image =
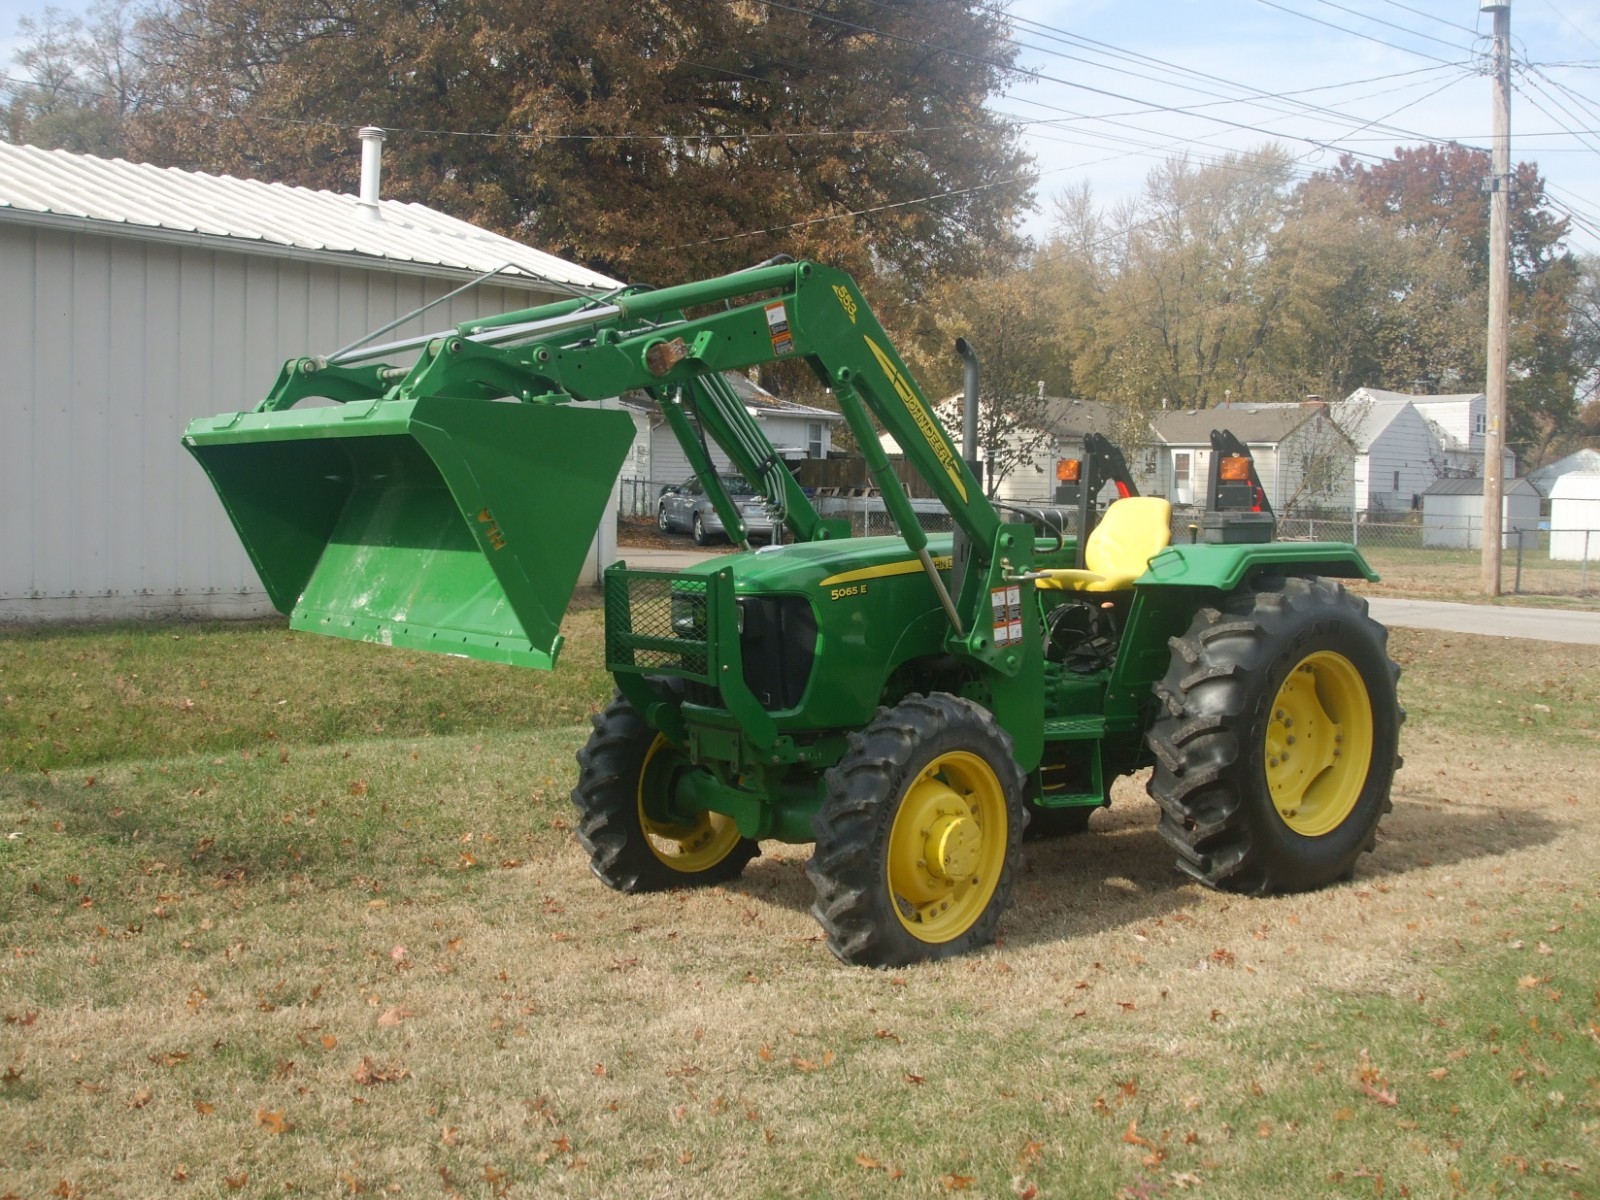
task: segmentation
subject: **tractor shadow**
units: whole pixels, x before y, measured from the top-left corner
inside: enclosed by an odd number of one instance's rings
[[[1154,921],[1203,899],[1208,890],[1175,868],[1173,853],[1155,829],[1155,807],[1142,797],[1123,806],[1094,814],[1088,834],[1025,842],[1023,869],[1000,930],[1006,944],[1015,947],[1053,943]],[[1557,841],[1570,826],[1537,812],[1477,803],[1453,803],[1442,797],[1397,790],[1394,811],[1385,817],[1376,852],[1361,856],[1349,887],[1400,879],[1417,871],[1496,858]],[[756,859],[739,880],[738,889],[756,901],[807,915],[815,896],[804,868],[806,853],[803,847],[772,847],[775,852]]]

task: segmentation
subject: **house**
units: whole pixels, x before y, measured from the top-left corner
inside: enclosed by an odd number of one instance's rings
[[[615,281],[421,205],[378,199],[375,172],[360,197],[0,143],[0,357],[9,365],[0,414],[0,620],[57,620],[189,615],[248,615],[271,611],[258,578],[202,470],[182,450],[179,439],[190,418],[255,407],[290,356],[333,352],[431,301],[439,305],[387,334],[397,338],[616,285]],[[589,576],[615,557],[614,534],[591,549]],[[447,294],[492,271],[493,277],[446,300]]]
[[[1437,479],[1481,476],[1485,442],[1486,400],[1481,393],[1439,396],[1409,394],[1362,387],[1331,407],[1332,416],[1357,444],[1356,475],[1357,509],[1370,517],[1419,509],[1421,496]],[[1516,455],[1505,449],[1502,465],[1504,479],[1515,477]]]
[[[622,397],[622,406],[633,418],[637,433],[623,471],[623,510],[654,513],[654,501],[662,486],[680,483],[694,472],[679,442],[654,401],[640,393]],[[726,372],[723,376],[783,459],[826,458],[831,453],[834,428],[844,419],[841,412],[785,401],[760,387],[740,372]],[[707,438],[707,448],[719,469],[730,466],[727,454]],[[633,504],[629,498],[634,491],[649,503]]]
[[[1356,449],[1348,436],[1330,418],[1325,404],[1224,405],[1208,409],[1163,411],[1150,420],[1156,439],[1155,477],[1140,487],[1151,494],[1164,496],[1176,506],[1205,506],[1210,467],[1212,430],[1227,429],[1249,448],[1269,503],[1280,516],[1297,511],[1329,509],[1348,514],[1352,500],[1352,469]]]
[[[1020,423],[1005,434],[1002,458],[1006,472],[994,490],[994,499],[1015,504],[1052,504],[1058,460],[1083,458],[1085,436],[1097,432],[1122,446],[1131,470],[1137,473],[1133,443],[1142,447],[1149,441],[1149,431],[1142,419],[1127,409],[1094,401],[1046,396],[1037,424]],[[963,397],[958,393],[940,402],[933,410],[954,442],[960,444]],[[902,451],[892,435],[882,433],[879,440],[889,454],[898,455]],[[979,461],[988,463],[987,447],[978,446]]]
[[[1573,472],[1559,477],[1552,486],[1550,493],[1550,558],[1571,561],[1600,561],[1600,475]]]
[[[1422,545],[1430,548],[1481,549],[1483,540],[1484,482],[1481,477],[1437,479],[1422,495]],[[1520,535],[1538,531],[1542,498],[1537,488],[1525,479],[1511,479],[1504,482],[1502,501],[1502,546],[1515,549]]]
[[[1584,448],[1529,473],[1526,478],[1538,488],[1542,494],[1549,496],[1557,479],[1569,474],[1600,476],[1600,451]]]

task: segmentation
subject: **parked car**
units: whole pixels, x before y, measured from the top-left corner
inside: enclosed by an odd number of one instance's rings
[[[662,531],[690,533],[697,545],[707,545],[717,539],[728,540],[728,535],[708,495],[697,478],[692,476],[681,484],[664,487],[658,501],[658,525]],[[724,488],[737,507],[753,540],[773,540],[776,530],[759,493],[741,476],[725,474],[719,476]]]

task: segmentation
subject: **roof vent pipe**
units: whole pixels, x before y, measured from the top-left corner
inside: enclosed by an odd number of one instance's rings
[[[367,126],[357,131],[362,143],[359,204],[364,214],[372,219],[381,219],[379,201],[381,177],[382,149],[386,134],[382,128]]]

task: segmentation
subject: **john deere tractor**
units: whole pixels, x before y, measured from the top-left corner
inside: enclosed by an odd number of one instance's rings
[[[627,893],[718,883],[737,878],[767,839],[813,845],[814,912],[840,960],[880,966],[959,954],[992,941],[1019,874],[1024,830],[1080,830],[1118,777],[1151,765],[1149,788],[1180,868],[1209,886],[1250,893],[1316,888],[1350,876],[1388,807],[1401,715],[1384,631],[1339,580],[1376,577],[1349,544],[1266,541],[1254,468],[1224,443],[1212,458],[1222,513],[1172,535],[1168,502],[1136,494],[1124,470],[1092,444],[1073,507],[1009,513],[984,496],[966,446],[953,444],[851,278],[817,263],[779,261],[698,283],[567,300],[332,357],[291,359],[257,409],[193,422],[184,441],[210,476],[272,599],[297,629],[548,669],[558,659],[561,618],[634,432],[628,415],[590,403],[641,389],[658,404],[740,552],[669,573],[612,565],[605,573],[605,655],[618,687],[577,759],[578,836],[600,881]],[[833,393],[899,533],[852,538],[845,523],[820,517],[721,373],[790,357],[803,359]],[[753,485],[791,542],[751,551],[707,440]],[[927,535],[878,442],[888,431],[949,513],[953,534]]]

